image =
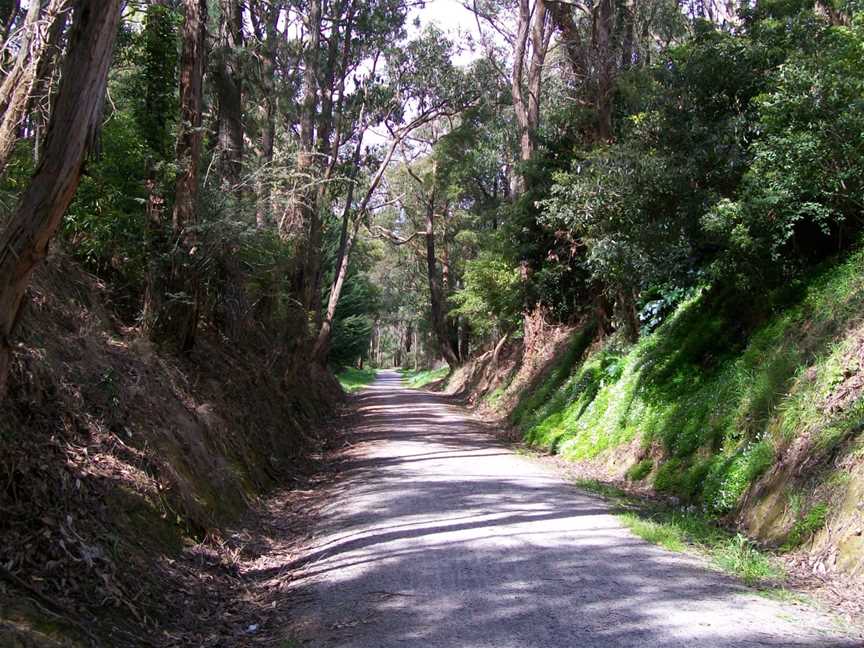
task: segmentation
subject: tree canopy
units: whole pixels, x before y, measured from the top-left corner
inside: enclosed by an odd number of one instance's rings
[[[667,0],[465,0],[465,29],[452,33],[421,23],[422,7],[408,0],[151,1],[128,4],[114,22],[90,23],[87,0],[0,3],[2,94],[0,105],[0,265],[30,259],[5,275],[0,290],[6,356],[30,272],[55,234],[80,261],[110,284],[120,317],[169,352],[190,353],[198,328],[214,326],[230,340],[275,341],[319,364],[462,362],[506,336],[520,336],[524,314],[539,310],[558,323],[592,319],[599,332],[634,340],[695,290],[766,292],[858,242],[862,218],[864,103],[864,20],[856,3],[785,0],[757,4]],[[103,78],[76,68],[83,32],[106,63]],[[88,130],[80,145],[60,144],[56,132],[71,128]],[[85,114],[73,111],[68,97],[95,95]],[[36,199],[50,202],[50,214],[32,207]]]

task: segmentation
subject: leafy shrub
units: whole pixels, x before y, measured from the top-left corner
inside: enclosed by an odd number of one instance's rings
[[[805,51],[795,53],[774,73],[774,85],[757,99],[759,134],[752,147],[753,162],[745,175],[737,198],[718,201],[702,220],[706,232],[723,240],[728,252],[718,260],[714,270],[725,275],[733,273],[744,283],[758,282],[766,276],[783,276],[853,240],[862,225],[860,197],[864,191],[864,153],[859,140],[864,127],[864,69],[861,65],[861,48],[864,43],[864,20],[859,16],[851,27],[813,27],[806,40],[811,44]]]
[[[743,494],[752,482],[756,479],[774,462],[774,449],[766,440],[761,442],[749,444],[728,458],[718,457],[707,472],[703,495],[706,508],[713,513],[724,514],[734,509]]]
[[[464,287],[451,297],[451,302],[454,306],[450,315],[466,317],[474,332],[482,336],[489,335],[495,329],[504,332],[512,331],[518,326],[524,299],[519,269],[506,261],[500,254],[484,253],[478,258],[467,262],[464,277]]]
[[[790,530],[785,541],[780,550],[787,551],[795,549],[811,538],[814,534],[823,528],[827,519],[828,511],[828,507],[826,503],[819,503],[814,506],[801,518],[796,521]]]
[[[631,481],[640,481],[646,477],[651,471],[653,469],[654,463],[652,459],[643,459],[629,468],[626,473],[626,478]]]

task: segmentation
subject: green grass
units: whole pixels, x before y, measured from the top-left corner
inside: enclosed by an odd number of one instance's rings
[[[645,459],[631,466],[627,471],[626,474],[627,479],[631,481],[641,481],[650,473],[653,468],[654,463],[652,459]]]
[[[361,389],[372,383],[375,379],[377,372],[375,369],[358,369],[349,367],[342,370],[336,376],[341,386],[348,393],[352,393]]]
[[[749,585],[775,586],[784,579],[784,571],[776,559],[739,533],[733,533],[717,524],[702,512],[669,508],[657,503],[630,495],[616,486],[595,480],[578,480],[574,483],[581,489],[600,495],[612,502],[616,516],[631,532],[649,542],[675,552],[692,552],[708,557],[714,565],[723,571],[735,575]]]
[[[538,386],[521,397],[511,419],[529,444],[572,460],[589,460],[637,439],[643,447],[660,447],[662,455],[653,466],[633,465],[628,476],[633,481],[652,475],[654,489],[699,505],[711,515],[723,516],[734,511],[751,485],[775,464],[778,449],[800,434],[812,433],[815,453],[825,456],[863,428],[864,400],[829,418],[821,405],[847,376],[858,339],[849,329],[864,310],[864,252],[858,252],[756,301],[731,292],[706,288],[696,292],[662,325],[629,348],[613,337],[601,348],[585,354],[593,337],[590,327],[578,334]]]
[[[829,509],[827,504],[823,502],[815,505],[802,517],[797,520],[792,527],[784,543],[781,548],[782,551],[790,551],[802,545],[825,526]]]
[[[408,387],[415,389],[420,389],[432,383],[442,380],[448,376],[450,371],[446,365],[436,369],[415,371],[405,369],[401,370],[403,381]]]

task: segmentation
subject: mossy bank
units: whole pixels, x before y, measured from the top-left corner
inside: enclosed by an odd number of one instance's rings
[[[687,296],[653,330],[646,326],[638,343],[629,346],[618,336],[599,338],[590,322],[554,336],[554,352],[525,379],[526,351],[490,381],[483,381],[479,397],[487,406],[503,412],[524,442],[591,468],[591,474],[663,495],[675,502],[694,507],[781,551],[806,550],[820,555],[822,568],[864,577],[864,442],[860,433],[864,424],[864,252],[827,265],[758,301],[731,290],[699,289]],[[459,373],[456,378],[483,373],[475,367]]]

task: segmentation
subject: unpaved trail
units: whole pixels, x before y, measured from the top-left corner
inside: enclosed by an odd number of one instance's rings
[[[290,633],[294,643],[303,646],[457,648],[721,647],[782,646],[859,646],[861,642],[845,637],[829,620],[810,610],[768,600],[752,593],[731,578],[706,568],[699,559],[665,551],[638,539],[620,525],[602,500],[577,490],[547,468],[511,452],[488,435],[460,409],[434,394],[403,389],[397,373],[385,372],[358,400],[360,418],[352,440],[356,445],[338,492],[325,508],[315,536],[302,559],[304,566],[296,586],[304,596],[294,612],[297,623]]]

